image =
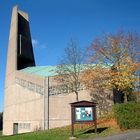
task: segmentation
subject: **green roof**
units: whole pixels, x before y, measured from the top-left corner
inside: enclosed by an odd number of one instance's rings
[[[21,70],[20,71],[30,74],[37,75],[45,77],[46,75],[46,77],[49,76],[56,76],[57,75],[56,70],[57,66],[36,66],[32,67],[28,67]]]
[[[57,66],[34,66],[32,67],[28,67],[21,70],[20,71],[30,74],[37,75],[45,77],[46,75],[46,77],[51,76],[55,76],[59,74],[56,72]],[[86,64],[82,64],[83,70],[89,66],[95,67],[97,65],[95,64],[88,64],[90,65]],[[102,65],[103,68],[108,68],[112,65]]]

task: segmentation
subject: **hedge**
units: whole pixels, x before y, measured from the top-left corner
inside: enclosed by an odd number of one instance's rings
[[[115,118],[116,118],[118,125],[119,123],[120,128],[125,129],[136,129],[134,128],[139,129],[140,127],[140,103],[132,102],[127,102],[129,103],[115,104],[113,108]]]

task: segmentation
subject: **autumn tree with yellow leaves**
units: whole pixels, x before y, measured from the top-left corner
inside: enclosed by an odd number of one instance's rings
[[[137,33],[129,32],[126,33],[122,31],[120,31],[116,34],[104,34],[98,38],[95,39],[92,44],[88,49],[88,50],[90,54],[90,62],[95,64],[97,65],[93,67],[86,70],[83,74],[83,81],[85,85],[91,88],[103,88],[103,87],[117,90],[118,91],[118,95],[122,91],[124,95],[124,101],[127,102],[127,95],[131,93],[134,88],[134,84],[136,79],[135,77],[135,73],[138,69],[137,64],[139,60],[139,55],[137,55],[140,49],[140,38],[138,34]]]

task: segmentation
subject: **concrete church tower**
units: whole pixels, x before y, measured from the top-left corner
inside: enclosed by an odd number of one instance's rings
[[[9,39],[9,43],[7,59],[7,63],[6,74],[8,74],[14,72],[15,70],[19,70],[25,68],[29,66],[35,66],[35,62],[33,52],[31,38],[29,25],[28,16],[26,13],[20,10],[19,11],[17,6],[16,5],[13,9],[11,23]]]
[[[31,38],[29,24],[28,19],[28,15],[24,12],[20,10],[18,10],[18,6],[15,6],[13,9],[11,23],[9,39],[9,44],[7,58],[6,76],[5,83],[5,89],[8,85],[9,88],[11,86],[15,79],[15,72],[18,70],[25,68],[29,66],[35,66],[35,63],[33,51]],[[10,81],[10,85],[9,83]]]
[[[5,121],[8,116],[7,111],[7,105],[11,106],[15,103],[13,103],[14,99],[12,99],[17,97],[12,93],[15,92],[16,94],[15,87],[15,83],[16,73],[17,71],[30,66],[35,66],[34,54],[33,53],[32,43],[30,31],[28,15],[24,12],[18,9],[18,5],[13,8],[12,15],[10,29],[9,42],[7,58],[6,74],[5,83],[5,88],[4,115],[4,134],[7,134],[5,127],[5,126],[7,127],[6,123],[5,122],[7,121]],[[10,114],[13,116],[14,116],[14,114]]]

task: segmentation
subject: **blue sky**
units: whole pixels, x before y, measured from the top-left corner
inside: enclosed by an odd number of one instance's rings
[[[136,31],[140,34],[140,0],[0,0],[0,112],[3,111],[4,86],[5,75],[6,61],[8,44],[9,32],[11,16],[12,8],[14,5],[18,5],[21,10],[25,11],[29,14],[30,24],[31,33],[33,41],[34,49],[36,64],[39,65],[57,65],[60,59],[63,54],[64,50],[68,43],[71,38],[76,39],[78,42],[79,46],[84,48],[89,46],[94,38],[98,36],[104,32],[110,33],[115,32],[121,28],[127,31],[128,30]]]

